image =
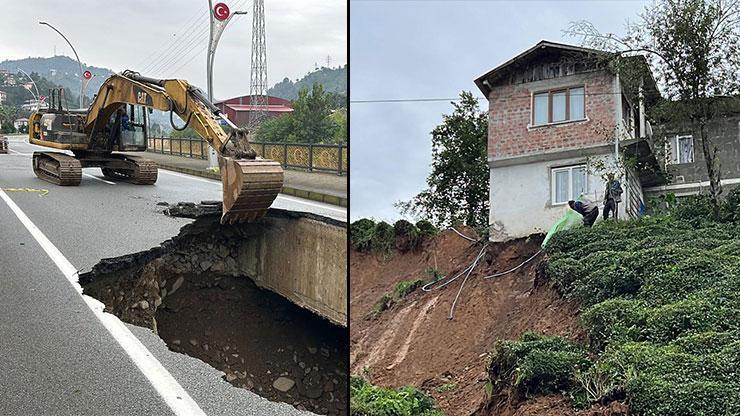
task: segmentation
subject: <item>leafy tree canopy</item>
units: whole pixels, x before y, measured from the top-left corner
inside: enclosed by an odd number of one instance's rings
[[[487,114],[479,109],[477,99],[469,92],[461,92],[459,102],[453,102],[454,110],[451,115],[443,115],[443,122],[432,131],[432,171],[427,179],[428,187],[409,201],[396,203],[396,207],[404,214],[427,219],[439,227],[462,223],[477,227],[485,227],[488,222],[489,209],[488,192],[488,177],[489,173],[486,161],[487,143]]]

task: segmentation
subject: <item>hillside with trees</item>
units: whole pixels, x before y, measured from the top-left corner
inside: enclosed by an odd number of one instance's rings
[[[40,76],[75,93],[75,97],[78,97],[80,86],[80,81],[79,66],[76,60],[66,56],[59,56],[49,57],[31,57],[15,60],[7,60],[0,63],[0,70],[6,70],[12,73],[17,73],[19,68],[30,74],[35,72]],[[111,69],[93,66],[89,66],[83,62],[83,70],[89,70],[94,76],[87,86],[86,93],[86,97],[92,97],[99,89],[102,84],[113,72]],[[41,95],[47,95],[48,91],[41,91],[41,86],[39,86]]]
[[[268,90],[268,94],[293,101],[297,99],[299,92],[303,89],[311,90],[314,84],[318,84],[322,85],[324,90],[331,101],[333,108],[346,108],[347,84],[347,65],[339,67],[333,68],[324,67],[308,73],[302,78],[292,81],[287,77]]]

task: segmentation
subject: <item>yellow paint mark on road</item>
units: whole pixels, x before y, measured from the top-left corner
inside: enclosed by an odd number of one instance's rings
[[[23,188],[2,188],[3,191],[8,192],[30,192],[39,193],[39,197],[43,197],[50,192],[46,189]]]

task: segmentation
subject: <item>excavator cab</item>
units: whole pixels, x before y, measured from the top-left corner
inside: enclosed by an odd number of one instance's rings
[[[127,104],[129,105],[123,105],[120,113],[116,112],[110,117],[115,118],[113,126],[118,126],[115,132],[118,136],[116,141],[117,145],[113,150],[124,151],[145,151],[147,147],[147,128],[148,120],[146,107],[142,106]]]

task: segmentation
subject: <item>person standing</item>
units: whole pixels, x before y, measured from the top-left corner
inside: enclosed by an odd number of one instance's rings
[[[604,198],[603,217],[606,221],[609,217],[610,212],[616,222],[617,219],[618,205],[621,201],[621,196],[623,192],[620,182],[614,178],[614,175],[610,173],[608,176],[607,181]]]

